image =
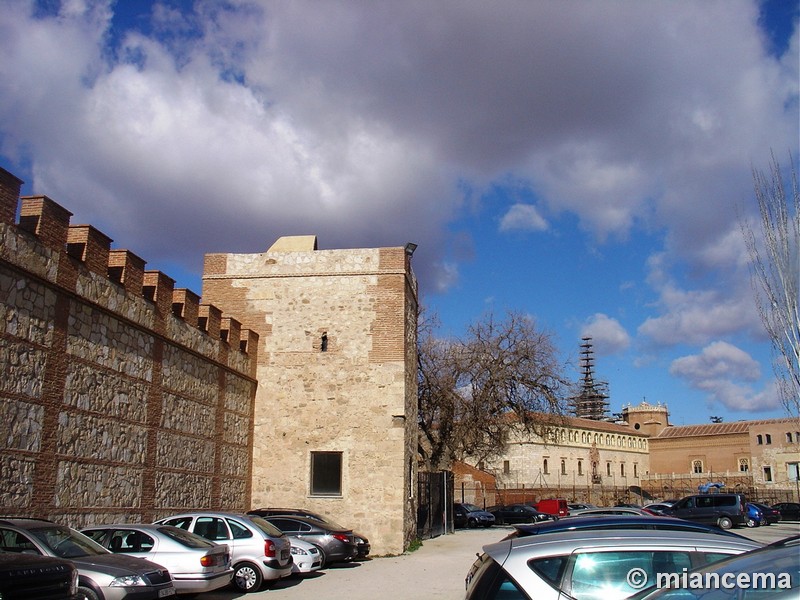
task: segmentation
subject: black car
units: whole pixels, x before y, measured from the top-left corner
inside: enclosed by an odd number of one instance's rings
[[[791,520],[794,521],[800,520],[800,503],[792,502],[782,502],[772,505],[772,507],[778,510],[783,521]]]
[[[759,510],[762,514],[762,517],[766,523],[761,523],[764,524],[769,525],[780,522],[782,518],[781,514],[779,510],[770,506],[760,503],[752,502]]]
[[[290,508],[260,508],[249,511],[248,514],[264,517],[285,515],[290,516],[299,516],[314,519],[333,528],[340,529],[348,529],[333,521],[333,520],[318,513],[304,509]],[[368,538],[359,532],[353,531],[354,536],[358,553],[357,558],[362,559],[367,557],[371,550],[371,545]]]
[[[557,520],[557,518],[549,514],[540,512],[530,506],[523,504],[514,504],[506,506],[494,506],[486,510],[494,515],[496,524],[500,525],[507,524],[511,524],[532,523],[544,521]]]
[[[472,528],[479,527],[489,527],[495,524],[495,516],[489,512],[484,510],[473,504],[469,503],[455,503],[453,506],[453,514],[454,528],[465,527]]]
[[[63,559],[20,552],[7,552],[0,550],[0,598],[11,600],[63,600],[73,598],[77,592],[78,573],[74,564]]]
[[[603,515],[594,517],[574,518],[566,518],[555,521],[549,521],[515,526],[515,531],[509,534],[505,539],[557,532],[589,529],[590,530],[610,529],[621,530],[638,530],[643,529],[684,531],[696,533],[707,533],[711,535],[724,535],[739,538],[744,537],[728,530],[724,530],[716,526],[669,517],[642,515],[628,515],[624,516],[612,515]]]
[[[297,538],[313,544],[320,549],[323,559],[323,567],[328,566],[332,563],[350,561],[357,557],[357,550],[352,530],[331,526],[311,518],[287,515],[279,516],[266,516],[262,518],[276,527],[291,538]]]

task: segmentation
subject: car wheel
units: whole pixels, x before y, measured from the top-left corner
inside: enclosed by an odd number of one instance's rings
[[[757,526],[759,526],[758,525],[757,521],[753,518],[752,517],[748,517],[746,521],[746,526],[749,528],[753,528]]]
[[[235,566],[233,581],[237,589],[243,592],[254,592],[259,590],[263,582],[263,577],[261,572],[257,565],[247,562],[243,562]]]
[[[79,585],[77,589],[77,594],[75,597],[76,600],[100,600],[100,597],[92,588],[84,586]]]
[[[475,528],[477,525],[476,519],[470,518],[467,523],[468,528]]]
[[[717,525],[722,529],[727,530],[732,528],[733,524],[732,520],[728,517],[724,516],[718,519]]]

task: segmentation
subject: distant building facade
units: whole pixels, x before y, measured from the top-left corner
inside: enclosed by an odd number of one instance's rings
[[[764,420],[741,421],[670,427],[663,429],[650,439],[651,455],[651,468],[653,475],[665,480],[678,474],[703,481],[725,481],[727,486],[756,487],[764,490],[797,489],[800,460],[800,420],[787,418]]]
[[[496,488],[504,490],[530,490],[533,495],[537,489],[546,497],[558,490],[585,501],[594,492],[595,501],[600,497],[602,488],[623,489],[639,485],[641,476],[650,469],[648,436],[625,425],[596,420],[565,416],[542,415],[541,422],[548,423],[546,432],[539,434],[516,429],[510,436],[505,451],[499,456],[473,465],[494,476]]]
[[[401,553],[416,533],[417,409],[416,331],[418,306],[417,285],[411,266],[412,247],[364,249],[318,250],[315,236],[281,238],[266,252],[258,254],[207,254],[203,278],[203,296],[226,311],[240,315],[243,325],[254,330],[260,338],[253,452],[252,506],[302,506],[324,513],[367,534],[376,554]]]

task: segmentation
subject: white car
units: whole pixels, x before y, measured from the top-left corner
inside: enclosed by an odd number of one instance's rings
[[[192,532],[213,542],[227,544],[230,549],[234,572],[233,583],[240,592],[257,592],[265,580],[274,581],[292,574],[291,540],[274,526],[259,517],[237,513],[217,512],[195,512],[176,515],[158,520],[156,523],[175,526]]]
[[[311,543],[294,537],[290,539],[292,545],[291,550],[293,561],[292,574],[308,574],[322,569],[322,554],[317,546]]]
[[[215,590],[230,585],[233,575],[233,570],[228,546],[224,544],[216,544],[183,529],[165,525],[141,524],[112,524],[91,526],[80,531],[115,554],[125,554],[139,558],[145,558],[168,569],[172,577],[175,589],[178,594],[196,594]]]

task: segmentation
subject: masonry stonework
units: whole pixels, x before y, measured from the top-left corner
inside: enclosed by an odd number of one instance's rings
[[[159,272],[144,272],[144,261],[125,250],[110,250],[110,239],[89,225],[69,225],[70,213],[46,196],[22,197],[19,223],[14,223],[21,182],[0,168],[0,416],[8,426],[0,440],[0,509],[4,514],[45,517],[75,526],[114,521],[149,521],[178,510],[204,508],[244,510],[250,506],[251,462],[256,336],[228,316],[226,331],[204,329],[198,313],[222,314],[213,307],[199,305],[199,297],[185,290],[174,290],[172,280]]]
[[[404,248],[317,250],[314,236],[280,239],[268,252],[259,254],[209,254],[205,259],[202,296],[241,320],[243,325],[257,332],[260,340],[253,448],[253,507],[301,506],[332,516],[369,536],[375,555],[401,553],[415,535],[416,431],[416,345],[417,285],[410,267],[410,253]],[[314,490],[311,479],[315,453],[331,452],[341,457],[340,490],[323,494]]]

